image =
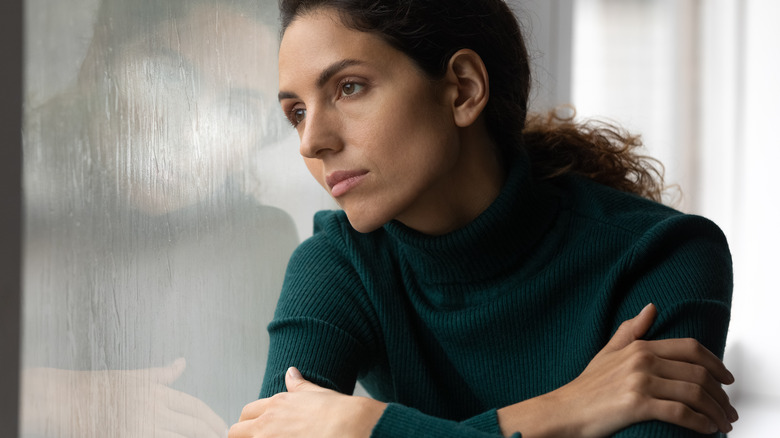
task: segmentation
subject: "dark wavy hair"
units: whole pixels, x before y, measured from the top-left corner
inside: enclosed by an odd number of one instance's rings
[[[531,82],[531,74],[528,51],[517,19],[504,0],[279,0],[282,33],[295,18],[318,8],[325,7],[338,11],[343,24],[349,28],[378,35],[393,47],[406,54],[432,79],[442,78],[452,55],[462,48],[472,49],[481,56],[489,75],[491,92],[484,113],[487,129],[504,159],[509,159],[522,150],[530,156],[534,173],[538,178],[552,178],[565,174],[578,174],[618,189],[659,201],[663,191],[663,168],[657,160],[638,154],[636,149],[642,145],[639,137],[631,135],[613,125],[595,122],[575,123],[572,117],[560,117],[554,109],[545,115],[528,115],[528,104]]]

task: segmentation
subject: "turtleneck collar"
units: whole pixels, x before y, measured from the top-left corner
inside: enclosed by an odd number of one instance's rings
[[[462,228],[441,236],[431,236],[416,231],[396,221],[388,223],[383,229],[397,242],[402,257],[408,261],[420,280],[427,284],[470,283],[488,280],[517,267],[529,256],[529,252],[550,226],[557,213],[559,203],[558,196],[548,186],[536,183],[532,178],[528,159],[523,153],[511,163],[506,181],[498,196],[489,207],[470,223]]]

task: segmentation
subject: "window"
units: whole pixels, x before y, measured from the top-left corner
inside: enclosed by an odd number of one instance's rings
[[[193,437],[192,431],[212,431],[215,437],[223,436],[244,405],[258,397],[268,347],[265,327],[272,316],[289,254],[310,231],[313,211],[330,206],[300,163],[295,132],[287,127],[277,103],[277,1],[214,0],[76,0],[65,2],[26,1],[26,70],[24,116],[24,238],[21,436],[153,436],[158,429]]]
[[[780,305],[771,276],[775,249],[780,243],[780,209],[776,201],[778,185],[772,165],[780,160],[780,149],[773,129],[780,117],[776,106],[780,93],[775,73],[780,65],[780,31],[773,21],[780,13],[780,3],[768,1],[717,0],[704,2],[689,0],[576,0],[574,13],[573,100],[581,117],[611,118],[643,136],[649,151],[666,164],[668,183],[679,184],[683,196],[675,206],[685,211],[705,215],[721,225],[729,240],[734,261],[735,281],[732,318],[725,360],[739,378],[731,393],[742,416],[730,437],[765,436],[780,405],[780,377],[776,374],[780,360],[773,336],[780,331],[779,321],[772,311]]]

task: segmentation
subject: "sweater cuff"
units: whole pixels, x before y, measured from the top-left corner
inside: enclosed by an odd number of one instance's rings
[[[443,419],[424,414],[418,410],[395,403],[389,403],[372,432],[371,438],[432,437],[463,438],[503,438],[500,432],[491,433],[487,430],[497,430],[498,426],[496,411],[492,410],[469,419],[462,423]],[[520,438],[520,434],[514,434],[512,438]]]
[[[497,434],[501,433],[500,427],[498,423],[497,411],[495,408],[462,421],[461,424],[472,427],[480,431]]]

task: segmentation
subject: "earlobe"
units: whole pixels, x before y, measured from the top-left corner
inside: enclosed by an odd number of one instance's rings
[[[456,125],[460,127],[467,127],[475,122],[486,106],[489,96],[489,79],[487,71],[481,57],[471,49],[462,49],[454,54],[450,59],[446,76],[449,82],[456,86],[457,93],[451,102]]]

